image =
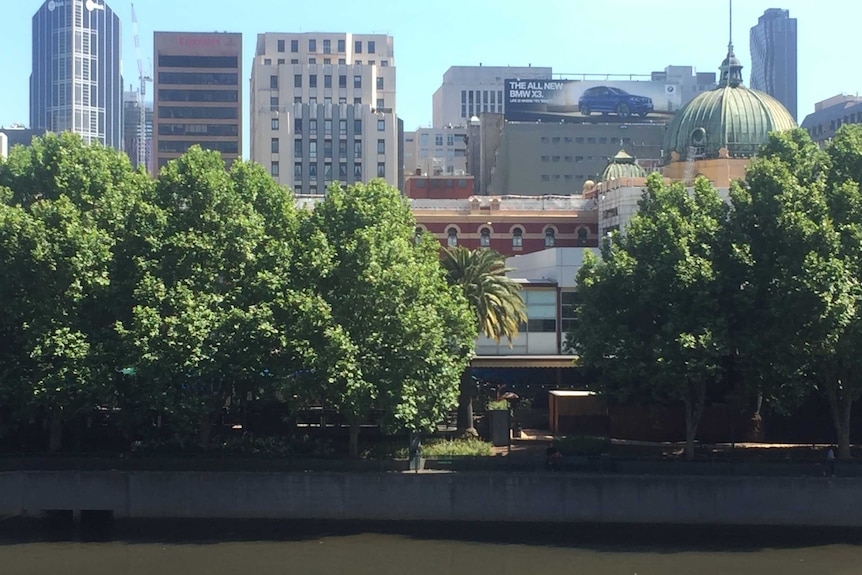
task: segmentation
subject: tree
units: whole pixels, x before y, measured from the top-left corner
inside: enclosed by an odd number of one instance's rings
[[[379,179],[366,184],[343,189],[336,185],[329,189],[325,199],[313,212],[305,237],[316,237],[326,245],[315,270],[316,290],[328,303],[331,315],[330,330],[343,338],[342,363],[329,373],[322,393],[347,421],[350,428],[349,454],[357,456],[360,426],[375,409],[382,413],[384,427],[430,431],[454,404],[458,376],[466,363],[475,333],[466,302],[459,292],[447,286],[436,252],[426,243],[414,243],[415,222],[401,194]]]
[[[686,458],[694,458],[694,441],[709,389],[721,380],[727,349],[726,319],[720,301],[723,280],[717,263],[723,250],[722,225],[726,219],[727,207],[706,179],[698,178],[691,193],[680,183],[665,185],[659,175],[653,173],[648,180],[638,214],[631,220],[625,235],[617,234],[602,249],[602,261],[589,254],[576,279],[582,300],[577,325],[567,337],[567,345],[579,355],[582,364],[600,369],[604,390],[611,395],[626,398],[682,402],[685,407]]]
[[[756,304],[757,334],[752,334],[750,355],[759,354],[757,364],[767,380],[781,381],[782,392],[792,397],[802,396],[814,386],[821,388],[829,401],[841,459],[850,457],[849,427],[852,402],[862,395],[861,361],[857,352],[862,342],[862,288],[859,281],[862,276],[862,194],[859,183],[862,172],[862,132],[855,126],[840,129],[832,143],[822,152],[802,129],[773,136],[749,168],[745,184],[735,186],[732,193],[732,226],[737,240],[736,251],[745,270],[743,287]]]
[[[61,449],[63,425],[73,416],[90,411],[97,405],[111,405],[116,339],[113,329],[114,318],[123,308],[123,291],[130,284],[122,280],[129,268],[123,247],[138,202],[148,187],[148,178],[133,171],[125,155],[99,145],[87,146],[74,134],[36,138],[31,147],[15,147],[6,161],[0,163],[0,189],[5,189],[0,207],[0,264],[4,270],[0,284],[4,304],[0,320],[1,360],[0,379],[6,402],[17,406],[20,416],[45,414],[50,418],[49,451]]]
[[[442,260],[450,285],[455,286],[461,291],[468,302],[473,313],[479,332],[499,343],[504,336],[511,346],[512,340],[518,336],[519,326],[528,321],[520,285],[506,275],[513,268],[507,268],[503,256],[496,251],[484,249],[472,250],[459,246],[445,249]],[[463,372],[460,380],[457,427],[459,433],[469,433],[474,435],[472,403],[475,388],[469,368]]]

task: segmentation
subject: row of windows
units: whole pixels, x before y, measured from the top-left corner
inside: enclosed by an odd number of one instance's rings
[[[158,118],[175,119],[238,119],[238,107],[203,107],[193,106],[189,107],[179,106],[158,106]]]
[[[503,113],[503,90],[461,90],[461,118],[469,118],[475,115],[477,116],[482,113]]]
[[[329,162],[323,164],[323,171],[322,178],[327,182],[333,181],[333,164]],[[335,167],[338,173],[338,178],[346,180],[349,169],[346,163],[338,163]],[[315,162],[308,164],[308,180],[318,180],[318,166]],[[293,170],[293,178],[298,179],[303,179],[303,164],[299,162],[295,162]],[[280,175],[280,161],[271,161],[270,173],[274,178]],[[353,168],[353,177],[356,179],[362,179],[362,169],[363,165],[360,163],[354,163]],[[386,177],[386,166],[385,162],[377,162],[377,177]]]
[[[333,83],[332,81],[334,76],[327,74],[323,76],[323,88],[332,88]],[[318,88],[318,74],[310,74],[308,77],[310,88]],[[303,87],[303,74],[294,74],[294,87],[299,88]],[[338,88],[347,88],[347,75],[338,75]],[[358,89],[362,87],[362,75],[354,75],[353,80],[353,87]],[[270,89],[278,89],[278,75],[270,75]],[[384,77],[376,77],[376,88],[380,90],[384,89]]]
[[[327,54],[332,54],[332,41],[329,39],[322,39],[322,53]],[[336,49],[337,53],[344,53],[346,50],[346,43],[345,39],[336,39]],[[313,38],[308,39],[308,51],[313,53],[317,52],[318,44],[317,39]],[[292,39],[290,42],[290,49],[291,53],[299,53],[299,39]],[[367,41],[367,54],[376,54],[376,41]],[[361,40],[356,40],[354,43],[354,53],[359,54],[363,52],[363,44]],[[286,51],[286,41],[280,38],[277,42],[277,51],[282,53]]]
[[[311,56],[308,60],[308,65],[318,65],[317,58]],[[332,58],[323,58],[322,65],[332,65]],[[272,58],[264,58],[263,62],[267,67],[273,64]],[[278,65],[283,65],[287,63],[286,58],[278,58],[276,61]],[[346,59],[340,57],[337,61],[337,65],[347,65]],[[387,60],[380,60],[380,67],[389,67],[389,61]],[[296,65],[300,63],[298,58],[293,58],[289,60],[291,65]],[[352,64],[359,66],[363,65],[363,60],[354,60]],[[377,61],[375,60],[368,60],[367,63],[370,66],[376,65]]]
[[[159,89],[158,94],[159,101],[170,102],[238,102],[239,94],[237,90],[188,90],[166,89]]]
[[[513,248],[520,248],[523,244],[523,230],[517,227],[512,230],[511,240]],[[458,246],[458,232],[456,228],[450,227],[447,231],[447,244],[450,248]],[[482,228],[480,231],[480,247],[490,247],[491,236],[491,232],[489,228]],[[555,229],[548,227],[545,231],[545,247],[554,247],[555,243]],[[585,242],[587,238],[587,229],[581,228],[577,232],[580,241],[582,237]],[[417,228],[417,234],[421,232],[422,228]]]
[[[543,182],[558,181],[563,181],[570,182],[574,180],[583,180],[589,177],[582,174],[541,174],[539,179]]]
[[[164,67],[187,68],[238,68],[238,56],[197,56],[175,55],[162,55],[160,54],[158,58],[158,67]]]
[[[270,111],[278,111],[280,104],[280,100],[278,96],[270,96]],[[385,99],[379,97],[376,101],[376,109],[383,111],[386,109],[385,103]],[[310,105],[317,105],[319,100],[315,97],[309,97],[307,103]],[[300,104],[305,103],[304,99],[300,96],[294,96],[294,104]],[[324,97],[323,104],[326,105],[330,105],[334,102],[331,97]],[[362,105],[362,97],[355,97],[353,101],[353,105]],[[339,104],[347,104],[347,100],[345,97],[341,97],[337,100]]]
[[[561,142],[566,143],[607,144],[613,142],[618,142],[624,146],[632,143],[632,139],[628,137],[617,139],[610,139],[607,137],[573,137],[569,136],[561,137],[558,136],[554,137],[542,136],[540,139],[540,143],[551,143],[556,144]]]
[[[446,146],[452,146],[456,145],[456,140],[458,144],[466,144],[466,134],[460,133],[458,134],[446,134],[445,136]],[[430,147],[430,133],[419,133],[420,147]],[[444,134],[438,133],[439,134],[434,134],[436,146],[443,146],[444,138]]]
[[[234,141],[222,142],[186,141],[161,140],[159,142],[158,151],[162,153],[184,153],[192,146],[198,144],[203,148],[209,150],[213,150],[225,153],[234,154],[238,154],[238,142]]]
[[[163,135],[177,136],[188,135],[230,136],[237,136],[239,133],[239,127],[235,124],[159,124],[158,129],[158,134]]]
[[[239,74],[235,73],[219,73],[215,72],[211,73],[173,72],[160,72],[158,76],[158,80],[160,84],[171,85],[238,85]]]
[[[312,140],[308,142],[308,158],[316,158],[318,153],[318,140]],[[331,158],[333,149],[332,140],[326,139],[323,145],[323,156],[326,158]],[[294,157],[303,157],[303,140],[297,138],[294,142]],[[354,158],[360,158],[362,154],[362,142],[358,140],[354,142]],[[378,139],[377,144],[377,154],[381,155],[385,155],[386,146],[385,139]],[[339,154],[342,158],[346,157],[347,140],[339,140]],[[272,138],[272,147],[275,152],[279,147],[278,138]]]
[[[307,121],[309,135],[315,135],[318,133],[318,120],[313,118]],[[303,134],[304,123],[302,118],[294,118],[294,134]],[[323,121],[323,130],[324,134],[328,135],[333,133],[333,122],[330,118]],[[338,131],[340,135],[347,135],[347,119],[340,119],[338,122]],[[354,135],[362,135],[362,119],[355,119],[353,122]],[[377,131],[382,132],[386,130],[386,122],[384,118],[377,119]]]

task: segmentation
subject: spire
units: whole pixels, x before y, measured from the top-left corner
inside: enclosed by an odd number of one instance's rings
[[[719,85],[721,87],[736,87],[742,84],[742,69],[743,67],[734,54],[732,40],[732,0],[729,0],[729,39],[727,56],[720,66],[721,75]]]

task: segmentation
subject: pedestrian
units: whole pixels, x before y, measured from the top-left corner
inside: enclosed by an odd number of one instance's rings
[[[546,468],[553,471],[559,471],[562,467],[562,459],[563,455],[556,442],[554,439],[546,450]]]
[[[830,446],[826,452],[826,456],[828,471],[830,477],[834,476],[835,462],[836,458],[835,453],[834,446]]]

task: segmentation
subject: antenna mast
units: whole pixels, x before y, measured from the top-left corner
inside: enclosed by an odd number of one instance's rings
[[[148,170],[147,161],[146,104],[145,105],[146,83],[153,81],[151,76],[145,74],[143,67],[137,19],[134,4],[131,4],[132,20],[132,25],[139,77],[139,95],[138,102],[140,115],[138,128],[137,159],[137,166],[143,165]]]

